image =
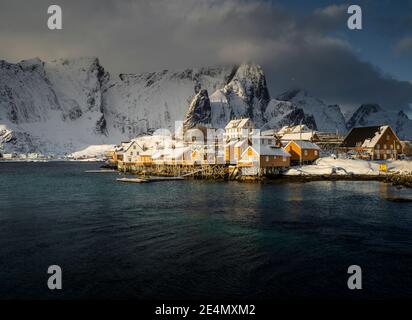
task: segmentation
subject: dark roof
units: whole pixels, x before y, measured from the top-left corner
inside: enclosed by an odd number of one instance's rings
[[[372,139],[375,135],[375,133],[380,131],[381,127],[382,126],[372,126],[368,127],[360,127],[352,128],[350,132],[347,135],[341,145],[341,147],[356,147],[357,143],[361,143],[361,144],[367,139]]]

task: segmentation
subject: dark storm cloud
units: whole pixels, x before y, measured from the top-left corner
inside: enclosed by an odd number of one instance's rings
[[[314,12],[306,17],[306,22],[303,26],[318,32],[328,32],[332,31],[336,29],[340,29],[346,25],[347,17],[347,10],[349,5],[345,4],[335,5],[337,4],[333,4],[326,7],[316,9]]]
[[[400,39],[395,48],[395,50],[398,54],[402,55],[406,55],[411,57],[412,59],[412,36],[408,36],[401,39]]]
[[[0,58],[13,61],[36,56],[49,60],[58,57],[71,57],[89,55],[98,56],[103,64],[111,73],[148,71],[167,68],[171,69],[254,60],[264,65],[273,96],[289,87],[303,87],[330,103],[338,103],[350,106],[356,106],[365,102],[376,102],[388,107],[398,108],[405,107],[412,102],[412,87],[410,83],[384,77],[381,71],[370,64],[359,59],[350,44],[337,34],[346,26],[347,6],[333,4],[302,16],[289,11],[285,7],[257,0],[191,1],[180,0],[124,1],[95,0],[87,1],[56,1],[63,9],[63,31],[49,31],[46,27],[48,1],[0,0]]]

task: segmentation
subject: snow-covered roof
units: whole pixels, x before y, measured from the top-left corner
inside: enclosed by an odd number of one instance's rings
[[[163,149],[159,150],[156,150],[152,155],[152,159],[155,160],[159,159],[163,157],[165,157],[171,153],[171,149]]]
[[[271,146],[261,146],[259,151],[260,153],[260,155],[267,156],[265,155],[281,156],[290,157],[291,155],[282,148],[275,147]]]
[[[152,156],[155,152],[155,150],[151,149],[144,151],[139,153],[139,156]]]
[[[246,126],[246,124],[251,120],[248,118],[245,118],[241,119],[236,119],[229,121],[230,122],[226,125],[225,129],[238,128],[242,128]]]
[[[290,127],[288,126],[284,126],[279,130],[276,132],[280,135],[281,135],[286,133]]]
[[[378,142],[389,127],[388,125],[379,126],[361,127],[352,128],[342,143],[341,147],[354,147],[373,148]]]
[[[277,133],[280,135],[288,134],[293,133],[308,132],[312,131],[304,124],[299,124],[301,125],[289,126],[283,126]]]
[[[290,132],[292,133],[307,132],[311,130],[304,124],[300,124],[302,125],[298,125],[291,127],[291,131]]]
[[[244,145],[247,141],[248,140],[243,140],[236,142],[234,146],[235,147],[240,147]]]
[[[142,149],[141,145],[135,140],[133,140],[127,144],[123,147],[124,151],[124,152],[128,151],[128,150],[131,146],[135,144],[141,149]]]
[[[167,159],[177,159],[183,157],[183,154],[189,151],[190,149],[190,147],[183,147],[179,148],[171,149],[171,152],[166,156],[164,157]]]
[[[320,150],[319,146],[316,145],[316,144],[309,141],[304,141],[300,140],[296,141],[293,140],[291,141],[286,145],[289,145],[290,143],[294,143],[298,145],[301,149],[307,149]]]
[[[270,129],[268,130],[262,131],[261,134],[263,136],[273,136],[278,132],[274,129]]]
[[[264,156],[279,156],[290,157],[291,155],[282,148],[275,147],[271,146],[259,146],[261,147],[257,148],[258,150],[250,146],[257,154]],[[242,157],[247,152],[248,148],[242,153]]]
[[[365,139],[362,145],[362,147],[371,148],[373,148],[378,142],[389,127],[388,125],[384,125],[386,126],[381,126],[379,131],[375,132],[375,134],[372,138],[368,139]]]
[[[257,135],[253,135],[252,138],[252,140],[274,140],[274,137],[269,135],[269,136],[262,135],[258,136]]]
[[[285,141],[298,140],[304,140],[309,141],[314,138],[315,133],[313,132],[304,132],[300,133],[288,133],[284,134],[281,138],[281,140]]]

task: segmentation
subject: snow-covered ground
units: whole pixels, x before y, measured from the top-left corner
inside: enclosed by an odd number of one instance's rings
[[[91,145],[82,150],[77,151],[72,153],[68,156],[69,158],[78,159],[101,159],[107,152],[115,147],[115,145]]]
[[[336,159],[332,157],[319,158],[313,165],[305,165],[301,167],[293,167],[284,174],[292,176],[305,175],[322,175],[334,173],[338,175],[350,175],[354,174],[359,175],[378,175],[383,173],[379,171],[380,164],[386,164],[388,173],[398,173],[405,174],[412,173],[412,161],[408,160],[384,161],[369,161],[358,159]]]

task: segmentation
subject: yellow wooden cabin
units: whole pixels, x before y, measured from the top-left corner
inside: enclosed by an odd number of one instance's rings
[[[299,141],[291,140],[285,147],[285,151],[291,155],[291,162],[311,163],[320,157],[320,148],[315,144],[311,142],[307,141],[297,140]]]

